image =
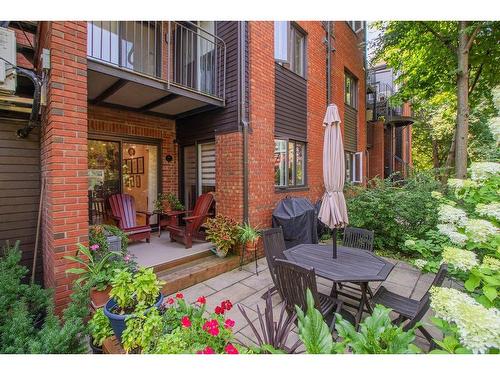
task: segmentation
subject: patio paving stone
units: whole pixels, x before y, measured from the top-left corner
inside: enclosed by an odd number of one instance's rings
[[[235,269],[235,270],[225,273],[208,280],[204,281],[204,283],[215,290],[219,291],[244,279],[249,277],[253,275],[252,273],[242,270]]]
[[[217,291],[203,283],[200,283],[183,290],[182,293],[183,294],[185,299],[188,303],[192,303],[196,301],[198,297],[203,296],[208,297],[215,293]]]
[[[270,273],[268,270],[264,270],[266,271],[259,272],[259,275],[254,275],[240,281],[245,285],[248,286],[256,290],[260,290],[269,286],[273,285],[273,281]]]
[[[255,290],[245,285],[238,283],[239,284],[234,284],[211,295],[210,294],[210,298],[207,298],[207,303],[206,307],[208,311],[213,311],[217,305],[218,305],[224,300],[228,299],[235,305],[239,302],[243,300],[247,297],[255,293]]]

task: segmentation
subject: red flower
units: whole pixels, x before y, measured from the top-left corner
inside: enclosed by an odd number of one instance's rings
[[[224,314],[224,309],[222,307],[218,306],[215,308],[215,312],[217,315],[221,315]]]
[[[205,296],[200,296],[197,300],[196,302],[202,304],[202,305],[206,304],[206,300]]]
[[[216,354],[214,350],[214,349],[210,348],[212,347],[207,346],[206,348],[202,350],[197,352],[197,354]]]
[[[188,316],[184,316],[181,320],[181,323],[183,327],[187,328],[191,327],[191,322]]]
[[[239,354],[239,353],[236,347],[235,347],[230,343],[226,345],[225,349],[225,353],[228,354]]]
[[[184,297],[182,293],[177,293],[176,296],[177,299],[183,299]]]
[[[217,320],[215,319],[208,321],[203,325],[203,330],[213,336],[218,336],[219,332],[219,324]]]
[[[231,320],[232,319],[227,319],[225,322],[225,328],[228,329],[233,328],[235,324],[235,321]]]
[[[168,304],[173,304],[175,302],[173,298],[168,298],[167,301]]]
[[[221,304],[222,309],[229,311],[230,311],[233,306],[231,302],[229,301],[231,300],[225,300],[227,301],[223,301]]]

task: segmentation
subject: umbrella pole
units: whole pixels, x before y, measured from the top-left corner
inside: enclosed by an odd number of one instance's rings
[[[333,249],[332,247],[333,253],[333,259],[336,259],[337,257],[337,228],[333,228],[332,239],[333,237]]]

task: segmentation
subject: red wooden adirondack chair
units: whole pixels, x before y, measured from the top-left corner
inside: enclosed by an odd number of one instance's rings
[[[112,213],[112,218],[116,221],[116,225],[127,234],[130,241],[139,241],[145,239],[149,244],[150,240],[151,228],[149,224],[151,213],[140,211],[136,211],[134,197],[127,194],[114,194],[109,197],[109,202]],[[138,213],[146,216],[146,225],[137,225],[136,215]]]
[[[185,226],[173,225],[169,225],[165,228],[170,232],[170,237],[171,241],[175,241],[182,242],[185,246],[186,249],[191,248],[193,238],[196,239],[205,240],[205,236],[200,230],[201,226],[205,221],[209,214],[209,211],[214,201],[214,197],[212,193],[206,193],[199,196],[194,207],[193,211],[175,212],[170,217],[175,217],[181,214],[185,213],[190,216],[182,217],[186,224]],[[166,215],[170,215],[167,212]]]

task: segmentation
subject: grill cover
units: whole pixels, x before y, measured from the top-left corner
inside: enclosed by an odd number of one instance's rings
[[[280,201],[273,212],[272,219],[273,227],[282,227],[285,243],[287,249],[299,244],[310,243],[318,243],[317,226],[317,216],[315,208],[309,200],[305,198],[291,197],[287,197]]]

